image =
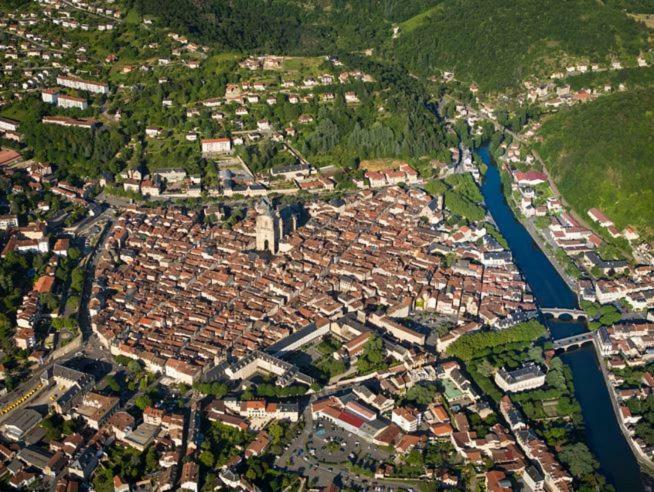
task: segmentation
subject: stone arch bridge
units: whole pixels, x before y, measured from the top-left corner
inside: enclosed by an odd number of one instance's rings
[[[544,315],[549,316],[556,319],[563,319],[570,318],[574,320],[582,319],[587,320],[588,316],[586,312],[582,310],[577,309],[563,308],[541,308],[540,310]]]

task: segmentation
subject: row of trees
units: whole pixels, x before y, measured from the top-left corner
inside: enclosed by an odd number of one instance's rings
[[[533,342],[546,335],[546,329],[542,324],[535,320],[531,320],[506,329],[495,331],[485,331],[464,335],[451,344],[447,349],[448,354],[464,360],[468,360],[481,355],[487,350],[506,344],[520,342]]]

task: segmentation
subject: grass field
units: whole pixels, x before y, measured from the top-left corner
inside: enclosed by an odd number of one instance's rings
[[[637,21],[642,23],[646,25],[649,29],[654,29],[654,14],[647,14],[641,13],[643,14],[627,14],[631,17]]]
[[[414,16],[399,24],[400,31],[399,33],[400,37],[403,33],[408,33],[412,31],[421,25],[428,17],[442,7],[439,4],[429,9]]]
[[[360,168],[369,171],[380,171],[390,169],[396,169],[407,162],[395,159],[373,159],[371,160],[363,160],[360,164]]]
[[[285,57],[280,70],[289,78],[301,78],[320,75],[325,71],[322,66],[325,61],[324,57]]]
[[[199,142],[190,142],[185,139],[185,135],[181,134],[175,134],[174,136],[157,139],[147,139],[146,158],[147,165],[150,170],[173,167],[182,167],[192,174],[197,174],[200,170],[197,164],[200,157],[200,146]]]

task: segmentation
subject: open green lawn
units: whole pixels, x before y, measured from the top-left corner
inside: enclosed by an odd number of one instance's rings
[[[146,160],[147,165],[150,170],[173,167],[182,167],[192,174],[196,174],[200,172],[197,162],[201,155],[199,141],[188,142],[183,134],[176,134],[169,137],[163,137],[156,139],[147,139]]]

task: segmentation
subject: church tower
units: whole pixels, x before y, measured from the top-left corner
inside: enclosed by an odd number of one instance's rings
[[[270,251],[273,255],[278,252],[281,233],[281,227],[280,218],[268,200],[264,198],[257,204],[255,208],[257,212],[256,225],[256,250],[261,251]]]

